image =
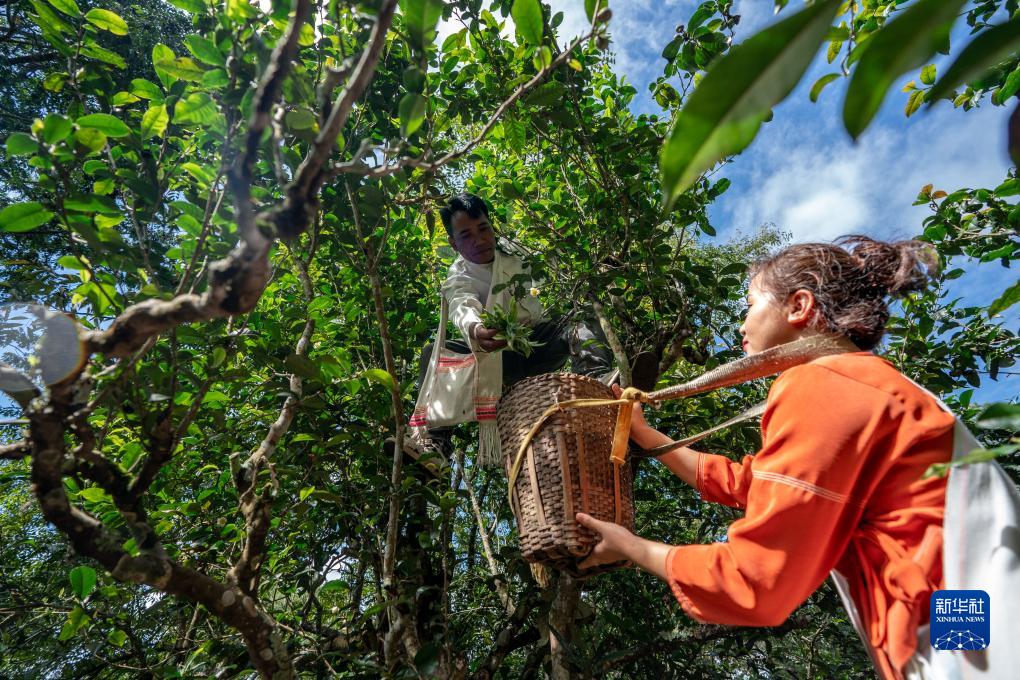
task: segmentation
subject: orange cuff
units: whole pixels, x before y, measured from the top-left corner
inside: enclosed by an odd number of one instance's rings
[[[702,501],[717,503],[731,507],[742,507],[732,495],[714,478],[721,473],[725,475],[728,471],[724,467],[721,471],[719,465],[708,458],[721,459],[724,465],[729,465],[730,461],[721,456],[699,452],[698,459],[696,481],[696,488],[701,496]]]
[[[667,553],[665,570],[667,582],[671,589],[675,597],[685,612],[692,618],[700,623],[707,623],[701,612],[687,596],[684,592],[678,580],[675,576],[676,570],[673,565],[682,557],[680,551],[683,546],[675,546]],[[699,472],[700,470],[700,457],[699,459]]]

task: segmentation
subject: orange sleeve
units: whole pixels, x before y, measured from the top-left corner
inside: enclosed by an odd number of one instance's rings
[[[861,515],[868,475],[874,474],[868,463],[868,452],[876,448],[890,425],[889,409],[895,407],[884,393],[819,366],[805,365],[787,371],[774,383],[762,424],[763,446],[757,455],[741,464],[726,464],[709,455],[699,467],[699,487],[707,498],[746,499],[746,516],[731,525],[724,543],[674,547],[667,556],[666,575],[671,589],[687,613],[701,621],[735,625],[770,626],[781,624],[822,582],[844,552]]]
[[[745,456],[740,463],[732,461],[724,456],[704,453],[700,453],[698,458],[696,486],[703,500],[740,508],[746,507],[748,492],[752,478],[752,466],[753,456]]]

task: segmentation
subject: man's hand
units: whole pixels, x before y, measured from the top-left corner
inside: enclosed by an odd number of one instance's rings
[[[495,329],[490,329],[486,328],[480,324],[475,324],[472,328],[472,336],[478,346],[485,352],[493,352],[506,347],[507,343],[505,340],[494,338],[500,332]]]

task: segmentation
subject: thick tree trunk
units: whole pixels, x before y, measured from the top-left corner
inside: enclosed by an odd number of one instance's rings
[[[549,638],[551,661],[551,680],[571,680],[577,676],[570,670],[568,649],[572,643],[575,632],[575,617],[580,594],[580,583],[569,575],[558,571],[556,595],[549,613],[549,623],[550,629]]]

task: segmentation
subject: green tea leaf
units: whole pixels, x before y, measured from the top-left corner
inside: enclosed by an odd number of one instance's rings
[[[71,570],[69,576],[72,588],[77,597],[82,600],[86,599],[93,590],[97,582],[97,576],[95,570],[88,566],[78,566]]]
[[[39,202],[31,201],[7,206],[0,211],[0,231],[14,233],[28,231],[48,222],[53,216],[53,212],[46,210]]]
[[[189,122],[201,124],[207,124],[213,122],[219,113],[216,104],[206,93],[193,93],[178,101],[174,109],[174,121],[178,123],[185,123]]]
[[[193,34],[185,37],[185,42],[190,52],[200,61],[207,64],[217,66],[224,66],[226,62],[225,57],[211,40],[197,34]]]
[[[137,78],[131,81],[130,92],[135,95],[143,99],[163,101],[163,93],[159,86],[145,79]]]
[[[72,130],[72,125],[70,120],[62,115],[53,113],[46,116],[43,127],[43,140],[49,144],[53,144],[62,141],[68,137]]]
[[[993,100],[1000,103],[1004,103],[1014,96],[1020,89],[1020,67],[1016,67],[1007,77],[999,89],[995,92]]]
[[[68,615],[68,619],[64,624],[57,640],[64,641],[68,640],[76,635],[78,631],[88,624],[90,619],[80,606],[76,606]]]
[[[66,255],[61,257],[57,260],[57,264],[62,267],[77,271],[85,270],[85,265],[77,256],[71,255]]]
[[[24,133],[13,133],[6,139],[6,148],[8,156],[15,156],[30,155],[36,153],[39,148],[38,142],[30,136]]]
[[[202,0],[166,0],[172,5],[184,11],[194,14],[203,14],[207,8],[205,2]]]
[[[164,61],[159,63],[158,67],[173,77],[191,82],[200,82],[205,72],[202,68],[191,59],[187,57],[181,57],[171,61]]]
[[[226,13],[229,18],[240,23],[247,19],[253,18],[258,16],[258,10],[247,0],[227,0],[226,5]]]
[[[120,16],[113,12],[108,10],[95,8],[88,11],[85,16],[85,19],[97,27],[107,31],[116,35],[126,35],[128,31],[128,25]]]
[[[126,68],[126,62],[119,54],[93,43],[86,43],[80,49],[80,53],[85,56],[95,59],[122,69]]]
[[[830,73],[819,78],[813,85],[810,91],[809,97],[811,102],[817,102],[818,99],[822,91],[827,85],[840,77],[840,73]]]
[[[1003,312],[1020,301],[1020,281],[1010,287],[998,298],[990,305],[987,312],[989,317],[995,316]]]
[[[111,99],[111,104],[116,107],[121,107],[140,101],[139,97],[126,91],[122,91],[115,94]]]
[[[83,194],[79,193],[68,196],[64,201],[64,208],[72,211],[91,213],[95,212],[114,215],[120,214],[120,210],[111,198],[94,194]]]
[[[212,183],[216,176],[195,162],[187,162],[180,165],[180,169],[186,172],[199,181],[207,185]]]
[[[985,408],[976,418],[976,424],[983,429],[1002,429],[1015,432],[1020,431],[1020,404],[996,403]]]
[[[424,121],[427,104],[427,100],[422,95],[411,93],[403,96],[399,104],[399,112],[401,127],[401,133],[403,137],[408,137],[420,128]]]
[[[170,87],[176,79],[163,68],[161,64],[172,63],[176,58],[172,49],[166,45],[159,43],[153,46],[152,53],[152,61],[154,70],[168,92]]]
[[[844,125],[854,140],[862,133],[877,113],[889,89],[904,72],[923,66],[946,43],[951,28],[965,0],[918,0],[889,21],[866,42],[848,87],[843,112]]]
[[[383,386],[391,391],[396,389],[396,384],[390,373],[382,369],[376,368],[372,368],[364,371],[361,375],[370,381]]]
[[[585,7],[586,15],[589,25],[593,22],[596,15],[604,8],[608,7],[608,0],[585,0]]]
[[[177,79],[185,80],[191,82],[199,82],[204,74],[204,70],[190,58],[184,57],[177,58],[169,47],[158,43],[153,49],[153,65],[158,74],[162,73]]]
[[[90,128],[80,128],[74,132],[75,139],[78,143],[94,152],[98,152],[104,148],[107,142],[107,136],[101,130]]]
[[[785,99],[802,77],[829,29],[838,4],[838,0],[824,0],[789,17],[753,36],[716,60],[681,110],[661,151],[661,166],[664,202],[668,207],[703,173],[724,157],[740,152],[751,142],[775,105]]]
[[[67,33],[74,33],[74,28],[63,19],[47,5],[38,0],[32,0],[31,3],[36,12],[37,18],[37,23],[44,32],[49,31],[54,34]]]
[[[118,138],[128,136],[131,132],[130,128],[122,121],[118,118],[109,114],[99,113],[83,116],[75,121],[79,127],[95,129],[110,137]]]
[[[43,84],[44,89],[53,92],[61,92],[69,78],[68,74],[64,72],[52,72],[45,77]]]
[[[151,137],[158,137],[162,136],[168,126],[169,118],[165,105],[161,104],[150,107],[142,117],[140,131],[142,139],[147,139]]]
[[[49,0],[50,4],[59,11],[67,15],[75,17],[81,16],[80,10],[77,4],[72,0]]]
[[[909,117],[919,109],[924,99],[924,90],[916,90],[911,93],[905,106],[905,113],[906,117]]]
[[[216,68],[205,72],[200,82],[204,88],[215,89],[228,85],[230,81],[228,75],[224,69]]]
[[[407,27],[407,31],[413,46],[420,50],[424,50],[426,44],[431,44],[436,34],[435,29],[443,9],[443,0],[400,0],[399,5],[401,14]]]
[[[511,11],[518,35],[529,45],[540,45],[543,35],[543,22],[541,5],[538,0],[514,0]]]

